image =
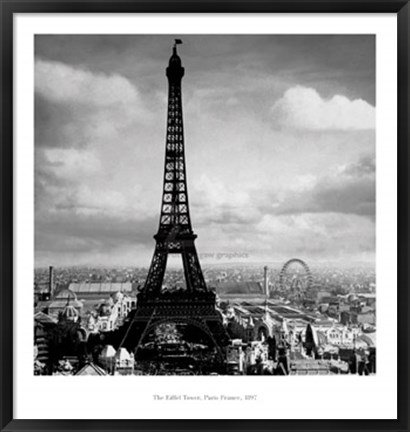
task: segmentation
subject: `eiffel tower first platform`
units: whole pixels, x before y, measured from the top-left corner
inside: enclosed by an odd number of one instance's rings
[[[221,360],[223,359],[223,347],[230,341],[222,322],[221,314],[216,310],[216,294],[207,288],[200,265],[194,242],[197,236],[193,232],[190,218],[187,189],[182,108],[181,83],[184,72],[176,45],[182,41],[176,39],[166,72],[169,87],[165,158],[161,212],[158,231],[154,238],[156,242],[155,250],[145,284],[137,296],[137,306],[120,329],[117,337],[122,340],[118,346],[123,346],[137,355],[137,351],[146,336],[160,324],[168,322],[187,324],[206,334],[217,351]],[[175,291],[163,291],[162,286],[169,254],[181,254],[186,288]]]

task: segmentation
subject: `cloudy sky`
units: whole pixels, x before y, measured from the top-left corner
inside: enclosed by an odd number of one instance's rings
[[[179,51],[186,72],[182,84],[188,183],[192,224],[198,236],[197,247],[200,254],[247,253],[249,261],[278,261],[296,257],[311,261],[373,261],[375,250],[375,40],[372,36],[206,36],[184,36]],[[165,73],[174,36],[50,36],[40,35],[35,42],[35,265],[149,265],[154,247],[153,235],[158,228],[165,143],[167,84]]]

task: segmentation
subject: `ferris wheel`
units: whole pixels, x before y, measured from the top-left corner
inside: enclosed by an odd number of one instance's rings
[[[306,263],[302,259],[294,258],[286,262],[281,269],[279,277],[279,287],[282,292],[286,291],[289,292],[299,299],[305,297],[307,291],[311,288],[313,279],[310,269]]]

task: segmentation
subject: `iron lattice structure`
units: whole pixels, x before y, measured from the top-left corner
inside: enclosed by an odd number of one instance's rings
[[[181,253],[187,290],[191,292],[200,291],[207,291],[194,243],[196,236],[193,232],[190,219],[186,176],[182,106],[181,81],[184,74],[184,69],[181,64],[175,45],[166,72],[169,83],[168,108],[165,162],[164,169],[163,192],[160,221],[158,233],[154,237],[156,241],[156,247],[144,289],[145,293],[160,292],[166,267],[168,253]]]
[[[184,72],[175,44],[166,70],[169,86],[165,160],[161,211],[158,231],[154,238],[156,242],[155,250],[145,284],[137,297],[137,309],[120,330],[121,336],[121,344],[136,352],[145,337],[155,326],[168,321],[193,325],[209,337],[222,358],[223,356],[222,348],[229,340],[222,322],[222,318],[215,306],[215,293],[207,288],[194,243],[197,236],[193,233],[189,211],[185,159],[181,83]],[[163,292],[162,287],[169,254],[180,254],[182,258],[186,289],[173,292]]]

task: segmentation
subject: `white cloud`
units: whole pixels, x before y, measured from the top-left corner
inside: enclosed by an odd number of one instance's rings
[[[259,210],[253,206],[249,192],[233,185],[229,185],[215,178],[211,179],[205,174],[202,174],[198,181],[194,182],[193,187],[192,202],[192,212],[195,217],[195,223],[202,224],[208,224],[212,222],[222,224],[243,224],[259,218]]]
[[[70,181],[82,182],[85,177],[91,177],[99,173],[101,169],[101,165],[100,161],[95,154],[85,150],[80,150],[72,148],[65,149],[57,148],[52,148],[45,151],[45,156],[48,163],[46,166],[48,170],[52,172],[58,178]]]
[[[315,89],[299,86],[288,89],[280,99],[276,101],[272,108],[272,112],[275,122],[280,126],[288,128],[311,130],[363,130],[375,128],[375,108],[362,99],[350,100],[344,96],[336,95],[327,100],[321,97]]]
[[[36,60],[35,86],[36,94],[42,97],[36,99],[36,128],[38,132],[36,136],[36,146],[73,148],[74,147],[88,147],[119,146],[124,145],[132,139],[136,140],[141,136],[142,124],[145,128],[154,118],[152,113],[148,108],[148,104],[133,84],[123,76],[116,74],[96,73],[58,62]]]
[[[272,246],[273,252],[277,250],[290,256],[301,253],[311,258],[316,256],[330,258],[351,256],[361,251],[368,253],[374,253],[375,232],[374,221],[355,215],[349,215],[331,212],[326,213],[306,213],[295,215],[265,215],[256,227],[256,231],[259,235],[259,240],[267,247]]]
[[[307,182],[307,188],[288,188],[280,194],[280,203],[277,207],[278,214],[299,214],[309,212],[317,213],[332,212],[370,217],[373,220],[375,216],[375,158],[371,156],[367,155],[352,163],[332,167],[334,171],[321,177],[316,177],[314,181]]]
[[[125,78],[117,74],[108,75],[100,73],[95,73],[77,68],[58,62],[53,62],[41,60],[36,60],[35,67],[35,90],[44,97],[54,102],[68,102],[83,103],[103,107],[125,103],[135,103],[138,99],[138,93],[136,88]]]
[[[210,179],[206,174],[202,174],[198,181],[195,182],[194,187],[195,194],[194,195],[194,200],[198,200],[198,204],[200,204],[211,208],[224,206],[241,207],[249,205],[249,197],[247,193],[240,189],[234,188],[230,188],[223,182],[217,179]]]

